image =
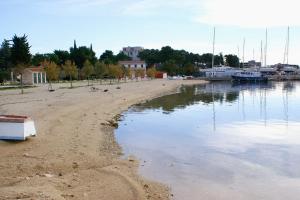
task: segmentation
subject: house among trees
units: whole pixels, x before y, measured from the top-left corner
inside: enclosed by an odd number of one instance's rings
[[[124,67],[131,69],[145,69],[146,71],[146,66],[147,66],[145,61],[137,60],[132,60],[130,61],[119,61],[119,64]]]
[[[25,68],[23,74],[23,83],[27,85],[43,84],[47,83],[47,76],[45,71],[43,67],[41,66],[37,67],[35,67]]]
[[[141,60],[139,57],[140,52],[141,52],[145,49],[142,47],[124,47],[122,51],[120,52],[122,53],[129,57],[132,60],[127,60],[119,61],[119,65],[120,65],[127,68],[132,69],[130,70],[142,69],[146,70],[147,65],[145,61]]]

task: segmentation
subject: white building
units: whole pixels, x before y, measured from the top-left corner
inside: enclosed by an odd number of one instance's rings
[[[140,60],[139,56],[138,58],[140,52],[144,50],[144,48],[142,47],[124,47],[122,51],[125,55],[129,56],[132,60]]]
[[[131,61],[120,61],[119,64],[127,68],[134,69],[144,69],[145,69],[145,71],[147,66],[145,61],[137,60],[133,60]]]

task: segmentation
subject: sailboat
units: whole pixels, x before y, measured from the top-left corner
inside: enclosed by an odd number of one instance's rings
[[[290,34],[290,27],[288,27],[287,31],[287,35],[285,48],[284,55],[283,63],[280,69],[281,79],[284,80],[295,80],[300,78],[298,69],[290,65],[289,64],[289,52]]]
[[[244,71],[238,72],[233,75],[232,76],[233,81],[236,82],[267,82],[268,80],[269,79],[260,72],[261,71],[255,70],[248,70]],[[267,42],[267,29],[266,31],[266,38],[265,55],[265,67],[266,65],[266,60]],[[243,47],[243,61],[244,59],[244,54],[245,44],[245,40],[244,38]]]
[[[232,75],[233,75],[238,72],[241,72],[241,70],[236,69],[232,67],[221,65],[217,66],[216,67],[214,62],[215,46],[215,41],[216,33],[215,28],[214,26],[213,33],[213,42],[212,61],[212,67],[208,69],[200,70],[205,73],[206,80],[211,81],[229,81],[232,79]]]

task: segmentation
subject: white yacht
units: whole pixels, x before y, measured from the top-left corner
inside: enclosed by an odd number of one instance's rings
[[[205,73],[205,76],[207,80],[212,81],[222,81],[231,80],[233,75],[239,72],[242,72],[242,70],[227,66],[215,66],[215,67],[207,69],[200,70]]]

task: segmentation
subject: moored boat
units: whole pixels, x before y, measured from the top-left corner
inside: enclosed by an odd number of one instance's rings
[[[238,82],[264,82],[268,81],[268,79],[267,77],[262,75],[261,72],[257,71],[242,71],[244,72],[239,72],[235,73],[232,77],[233,81]]]
[[[218,66],[211,68],[202,70],[205,74],[205,79],[209,81],[226,81],[231,80],[233,75],[238,72],[242,72],[242,70],[233,68],[232,67],[224,66]]]

